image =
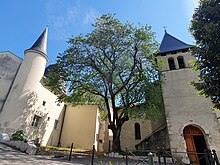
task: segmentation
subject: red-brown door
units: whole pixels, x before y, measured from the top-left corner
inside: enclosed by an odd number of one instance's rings
[[[196,165],[206,165],[204,164],[205,162],[204,155],[200,154],[199,156],[195,153],[202,153],[207,149],[206,146],[204,138],[202,131],[198,128],[193,126],[188,126],[186,127],[185,127],[183,132],[184,134],[184,138],[186,142],[187,150],[191,164]]]

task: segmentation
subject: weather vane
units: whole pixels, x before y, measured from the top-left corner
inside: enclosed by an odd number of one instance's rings
[[[166,33],[167,26],[163,26],[162,29],[163,27]]]

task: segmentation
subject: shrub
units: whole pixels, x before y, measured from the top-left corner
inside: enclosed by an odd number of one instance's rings
[[[16,132],[12,134],[11,140],[18,141],[25,141],[25,137],[24,132],[23,130],[20,130],[16,131]]]

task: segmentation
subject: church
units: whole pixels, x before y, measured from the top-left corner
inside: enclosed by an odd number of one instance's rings
[[[27,140],[34,140],[43,146],[55,146],[70,147],[73,142],[73,147],[90,150],[94,144],[98,152],[106,152],[111,151],[112,137],[112,133],[108,129],[108,122],[101,119],[100,110],[98,105],[86,105],[74,106],[67,104],[57,102],[57,96],[51,92],[45,84],[47,78],[45,73],[50,66],[46,67],[49,56],[47,54],[47,45],[48,29],[47,27],[32,46],[24,51],[25,56],[23,60],[16,55],[9,51],[0,52],[0,132],[4,132],[11,135],[17,130],[24,130]],[[219,126],[220,111],[212,111],[213,104],[209,98],[198,96],[195,89],[188,83],[194,80],[197,81],[198,72],[193,70],[190,61],[195,60],[191,54],[189,49],[194,46],[185,43],[166,32],[160,45],[160,50],[156,57],[158,64],[163,75],[163,80],[162,89],[165,111],[157,121],[132,119],[125,123],[122,128],[121,137],[121,143],[122,149],[128,148],[129,150],[154,149],[159,146],[170,150],[176,156],[185,161],[198,162],[200,158],[196,155],[177,154],[185,151],[197,152],[202,152],[206,149],[215,149],[219,157],[220,155],[220,124]]]

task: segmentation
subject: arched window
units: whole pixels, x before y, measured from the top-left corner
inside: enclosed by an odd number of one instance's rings
[[[176,69],[175,65],[174,60],[171,56],[169,59],[168,57],[168,62],[170,70],[175,70]]]
[[[182,56],[178,56],[177,59],[179,66],[180,69],[185,68],[184,58]]]
[[[140,124],[139,123],[135,123],[134,128],[135,126],[135,137],[136,141],[137,139],[141,139],[141,135]]]

